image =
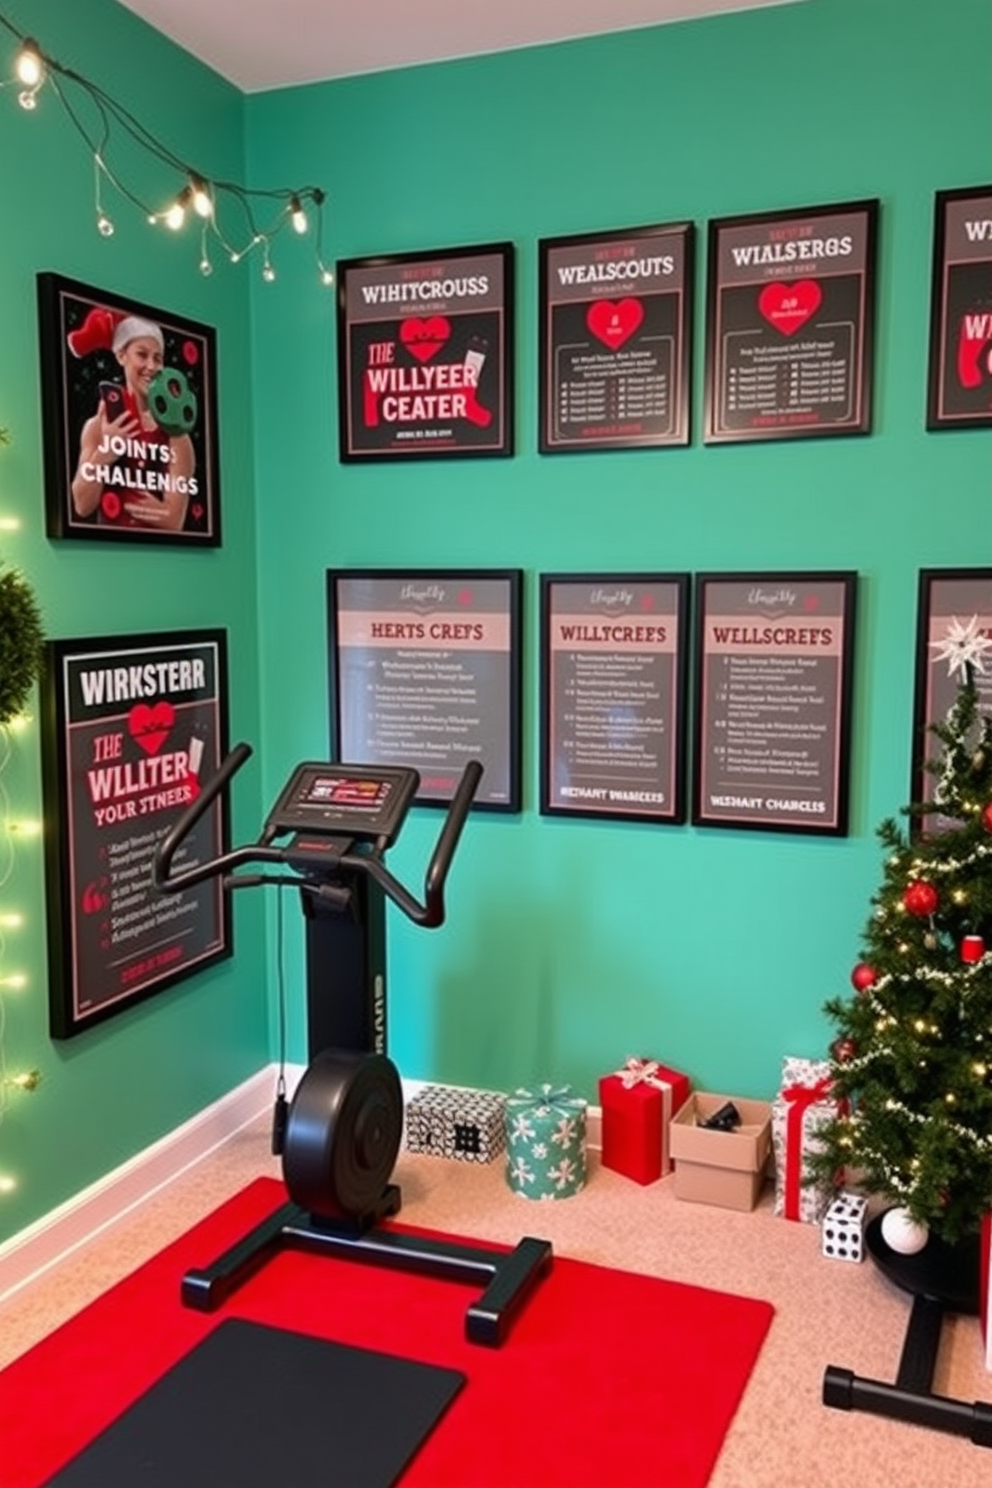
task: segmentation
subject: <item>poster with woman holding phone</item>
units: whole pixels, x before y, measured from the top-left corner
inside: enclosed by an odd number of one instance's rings
[[[212,329],[158,310],[97,291],[52,274],[38,275],[46,449],[46,489],[49,536],[218,545],[220,512],[217,467],[215,338]]]

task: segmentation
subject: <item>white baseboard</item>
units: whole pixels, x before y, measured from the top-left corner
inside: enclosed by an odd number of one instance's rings
[[[262,1070],[178,1128],[33,1223],[0,1246],[0,1303],[131,1211],[211,1153],[272,1106],[276,1071],[272,1067]]]
[[[175,1130],[0,1245],[0,1304],[133,1210],[212,1153],[271,1108],[277,1073],[275,1065],[265,1068]],[[587,1112],[587,1147],[595,1151],[600,1147],[601,1112],[591,1105]],[[305,1068],[301,1065],[286,1068],[287,1093],[291,1095]],[[403,1080],[405,1102],[429,1081]]]

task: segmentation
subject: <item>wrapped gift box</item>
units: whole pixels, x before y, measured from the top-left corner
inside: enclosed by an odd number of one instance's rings
[[[672,1116],[688,1098],[690,1081],[683,1073],[651,1060],[627,1058],[624,1068],[598,1080],[599,1100],[602,1112],[601,1162],[603,1166],[619,1172],[641,1184],[650,1184],[671,1171],[670,1126]]]
[[[479,1163],[490,1163],[504,1150],[506,1098],[502,1093],[435,1085],[429,1085],[412,1097],[406,1108],[405,1144],[408,1151]]]
[[[771,1106],[768,1102],[695,1091],[674,1116],[670,1129],[671,1153],[674,1160],[674,1187],[677,1198],[740,1210],[753,1210],[764,1185],[771,1149]],[[700,1125],[729,1101],[740,1113],[741,1125],[729,1131],[707,1129]]]
[[[775,1213],[788,1219],[818,1224],[822,1221],[835,1193],[830,1184],[808,1184],[808,1159],[817,1148],[819,1131],[837,1115],[837,1105],[830,1095],[831,1073],[829,1061],[803,1059],[790,1056],[783,1060],[781,1089],[772,1106],[772,1135],[775,1154]]]
[[[530,1199],[563,1199],[578,1192],[584,1187],[586,1172],[586,1101],[572,1094],[570,1087],[543,1084],[531,1089],[519,1089],[506,1101],[506,1178],[513,1192]]]

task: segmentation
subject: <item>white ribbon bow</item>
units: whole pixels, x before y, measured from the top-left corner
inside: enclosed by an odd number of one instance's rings
[[[621,1080],[625,1089],[631,1089],[639,1084],[644,1083],[661,1090],[669,1089],[668,1083],[656,1076],[660,1065],[657,1061],[628,1057],[623,1068],[614,1072]]]

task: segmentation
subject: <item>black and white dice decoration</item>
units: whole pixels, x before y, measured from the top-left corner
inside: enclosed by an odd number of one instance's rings
[[[831,1202],[822,1221],[821,1230],[821,1246],[823,1255],[829,1258],[857,1262],[864,1259],[864,1237],[867,1200],[864,1196],[843,1192]]]

